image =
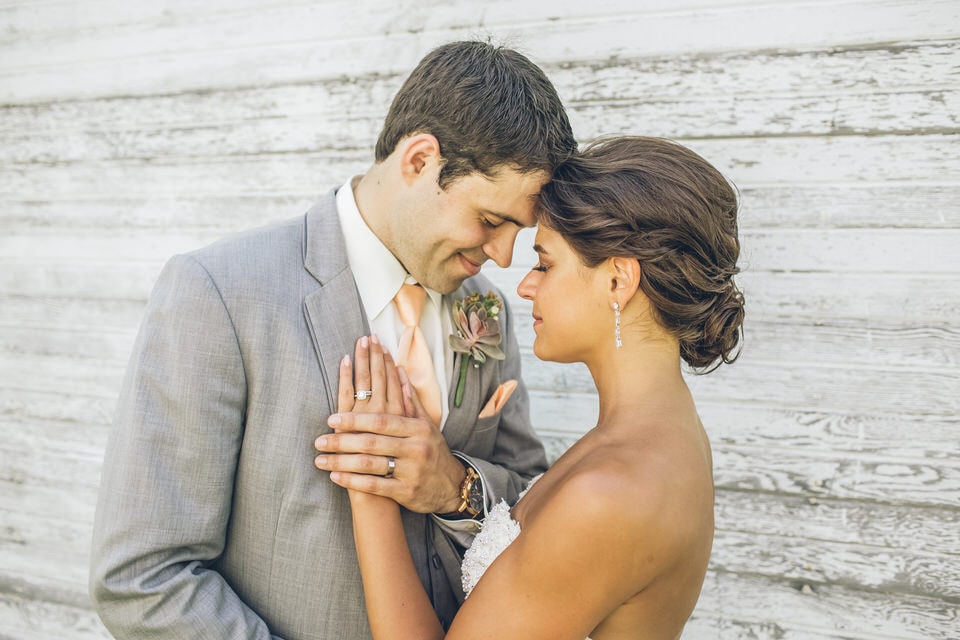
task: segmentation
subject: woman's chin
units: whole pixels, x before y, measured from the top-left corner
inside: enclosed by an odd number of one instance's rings
[[[541,360],[551,362],[565,362],[565,360],[559,358],[559,354],[554,350],[550,349],[546,343],[541,338],[537,338],[533,346],[533,353]]]
[[[548,361],[550,359],[545,354],[542,343],[541,339],[539,337],[535,339],[532,349],[535,356],[544,361]]]
[[[559,363],[572,363],[584,361],[576,356],[578,355],[566,350],[551,349],[547,343],[542,338],[538,337],[533,344],[532,351],[537,358],[543,361]]]

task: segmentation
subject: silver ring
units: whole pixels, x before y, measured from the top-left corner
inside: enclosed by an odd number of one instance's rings
[[[388,479],[393,477],[396,467],[396,460],[392,457],[388,457],[387,462],[388,468],[387,472],[382,477]]]
[[[357,390],[354,395],[354,399],[363,401],[368,400],[373,394],[373,390]]]

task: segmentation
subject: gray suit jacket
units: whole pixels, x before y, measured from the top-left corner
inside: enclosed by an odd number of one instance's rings
[[[315,436],[328,431],[325,420],[335,408],[339,361],[369,329],[348,264],[333,191],[302,217],[219,241],[203,250],[173,258],[162,271],[148,304],[119,400],[115,423],[105,456],[94,533],[91,567],[91,595],[104,622],[117,638],[216,638],[361,639],[369,636],[346,493],[313,466]],[[483,473],[488,500],[515,500],[527,479],[547,467],[544,452],[529,423],[527,390],[521,385],[499,415],[477,421],[480,408],[502,380],[520,377],[520,359],[508,309],[503,320],[505,359],[470,368],[463,406],[453,409],[443,429],[450,448],[467,456]],[[420,577],[446,625],[462,601],[459,548],[432,516],[404,512],[405,527]],[[493,288],[486,279],[477,276],[452,295],[459,297]]]

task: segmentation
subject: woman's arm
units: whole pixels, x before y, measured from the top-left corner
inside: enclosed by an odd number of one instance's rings
[[[444,637],[444,633],[415,569],[402,526],[398,504],[390,499],[351,490],[350,496],[353,513],[354,536],[362,578],[369,622],[374,640],[405,639],[438,639]]]
[[[489,567],[461,608],[448,632],[447,639],[494,640],[549,638],[553,640],[584,640],[616,609],[641,590],[663,566],[663,545],[655,539],[660,536],[643,525],[640,510],[625,507],[622,477],[605,473],[587,472],[573,474],[536,496],[536,506],[525,511],[520,534]],[[652,638],[643,626],[632,626],[622,637]]]
[[[443,639],[444,632],[417,574],[403,529],[399,506],[394,500],[360,491],[349,490],[349,495],[352,507],[354,536],[363,583],[368,617],[374,640],[407,639]],[[355,367],[347,357],[341,362],[337,410],[412,415],[420,408],[407,380],[401,383],[399,374],[390,355],[384,352],[376,340],[361,338],[355,350]],[[355,388],[374,389],[376,394],[359,406],[354,399]],[[339,472],[331,472],[331,480],[337,484],[340,477]]]

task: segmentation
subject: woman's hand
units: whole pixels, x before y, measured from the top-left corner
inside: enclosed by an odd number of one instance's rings
[[[402,387],[397,368],[390,354],[383,349],[377,337],[373,335],[368,337],[364,336],[356,342],[353,362],[348,355],[341,360],[339,372],[338,413],[350,412],[391,414],[402,416],[406,415],[404,404]]]
[[[368,337],[364,336],[357,341],[353,361],[348,355],[342,359],[339,368],[338,413],[360,413],[405,415],[400,378],[392,357],[382,347],[374,334]],[[386,481],[393,479],[396,462],[394,457],[369,454],[354,454],[354,463],[358,468],[358,472],[373,475],[379,475]],[[361,503],[368,506],[394,501],[382,497],[349,489],[350,500],[355,509]],[[316,460],[316,465],[322,469],[329,464],[329,457],[321,453]],[[331,480],[336,483],[343,478],[341,471],[331,471]],[[317,448],[322,451],[321,440],[325,445],[326,435],[317,440]]]
[[[353,363],[347,357],[341,362],[338,401],[339,413],[330,416],[327,423],[335,432],[317,438],[315,445],[320,454],[315,458],[316,467],[330,472],[332,482],[349,489],[390,498],[410,510],[421,513],[447,513],[455,510],[459,502],[459,487],[465,472],[462,462],[452,455],[440,430],[428,417],[408,379],[375,337],[358,340]]]

